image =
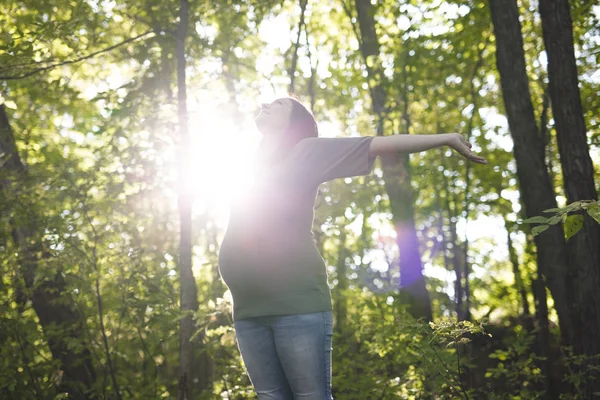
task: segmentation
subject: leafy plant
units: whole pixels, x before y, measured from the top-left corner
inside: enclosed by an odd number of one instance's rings
[[[539,398],[544,394],[539,389],[544,377],[541,370],[538,365],[542,358],[535,355],[532,351],[535,339],[535,335],[531,334],[524,330],[517,330],[516,337],[512,335],[504,341],[504,346],[496,350],[489,355],[489,359],[496,363],[492,367],[488,368],[485,374],[486,386],[496,389],[497,394],[489,396],[488,398],[514,398]]]
[[[571,203],[567,207],[555,208],[544,210],[545,213],[555,213],[550,217],[536,216],[523,220],[524,223],[531,223],[539,224],[532,229],[532,234],[535,236],[543,232],[551,226],[562,222],[564,227],[565,237],[568,240],[576,234],[583,226],[584,217],[582,213],[584,211],[597,222],[600,223],[600,202],[592,200],[584,200]]]
[[[593,357],[575,354],[570,347],[563,347],[563,358],[567,371],[564,378],[565,382],[567,382],[575,389],[570,395],[562,394],[560,398],[563,399],[583,399],[582,385],[586,380],[593,379],[594,374],[600,372],[600,356],[593,356]],[[594,393],[594,396],[600,396],[600,393]]]

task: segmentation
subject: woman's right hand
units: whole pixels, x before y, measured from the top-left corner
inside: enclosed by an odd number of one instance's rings
[[[468,142],[462,134],[456,133],[448,134],[448,140],[447,145],[452,148],[464,157],[471,161],[481,164],[486,164],[488,163],[486,159],[473,153],[471,149],[472,148],[472,144]]]

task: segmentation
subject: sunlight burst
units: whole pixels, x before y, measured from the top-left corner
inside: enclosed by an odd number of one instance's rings
[[[196,206],[200,209],[216,207],[222,211],[229,208],[233,201],[240,198],[247,190],[253,178],[255,152],[261,136],[256,129],[251,119],[247,118],[241,123],[237,123],[229,112],[231,108],[220,105],[198,103],[193,106],[194,111],[190,112],[189,127],[192,142],[191,149],[191,158],[187,178],[187,184],[192,193]]]

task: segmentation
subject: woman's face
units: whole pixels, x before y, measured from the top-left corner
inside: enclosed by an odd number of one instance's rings
[[[289,123],[293,106],[291,99],[281,98],[283,99],[278,99],[269,104],[261,104],[261,110],[259,114],[255,119],[255,122],[259,131],[264,134],[275,134],[283,132],[287,127]]]

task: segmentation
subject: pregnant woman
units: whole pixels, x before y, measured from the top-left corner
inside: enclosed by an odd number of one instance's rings
[[[313,209],[319,185],[329,180],[368,174],[376,156],[388,153],[413,153],[448,145],[470,161],[485,164],[485,159],[472,153],[469,143],[459,134],[415,135],[398,135],[382,137],[318,138],[318,128],[313,116],[301,103],[291,98],[282,98],[262,106],[255,122],[263,137],[259,150],[259,165],[254,185],[244,200],[232,206],[229,225],[219,253],[220,274],[232,293],[236,336],[243,360],[259,400],[331,400],[332,307],[324,261],[317,249],[312,235]]]

